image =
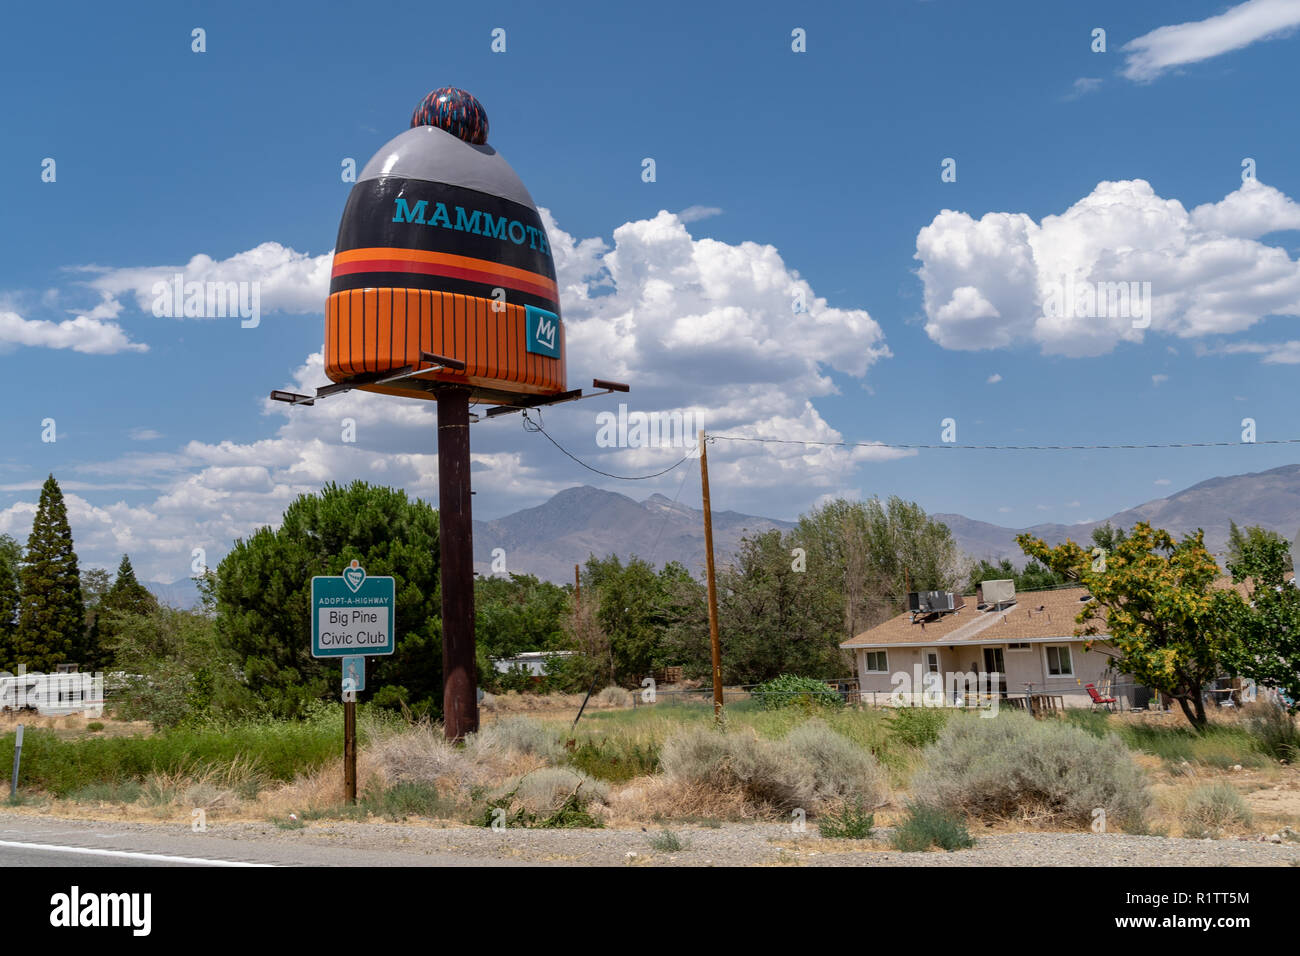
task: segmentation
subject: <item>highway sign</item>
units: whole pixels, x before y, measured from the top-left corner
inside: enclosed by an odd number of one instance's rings
[[[365,690],[365,656],[351,656],[343,658],[342,667],[343,690],[357,692]]]
[[[312,653],[314,657],[351,657],[361,655],[390,655],[395,651],[395,585],[392,576],[369,577],[354,559],[340,576],[317,576],[312,578]]]

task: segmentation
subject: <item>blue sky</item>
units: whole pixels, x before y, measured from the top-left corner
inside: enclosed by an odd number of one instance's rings
[[[340,163],[365,160],[404,128],[423,94],[449,84],[476,94],[490,116],[490,137],[549,215],[568,324],[571,388],[599,374],[631,381],[631,410],[696,409],[715,433],[854,441],[938,443],[942,418],[955,418],[959,444],[1237,441],[1248,416],[1261,439],[1293,437],[1300,286],[1300,170],[1293,100],[1300,3],[1279,1],[1061,4],[894,0],[850,9],[841,4],[490,5],[451,13],[423,4],[137,4],[132,14],[91,4],[28,5],[8,12],[0,42],[5,148],[0,151],[0,349],[9,407],[0,427],[0,530],[25,540],[40,482],[52,471],[66,489],[83,564],[112,566],[125,550],[149,580],[188,578],[194,547],[215,564],[235,536],[276,520],[291,497],[333,478],[383,481],[435,500],[432,408],[425,403],[356,394],[311,408],[269,407],[268,389],[321,385],[323,282],[347,191]],[[903,495],[925,506],[1011,526],[1095,519],[1215,476],[1260,470],[1295,461],[1291,446],[1096,452],[847,451],[717,443],[710,452],[715,506],[791,519],[827,495]],[[580,482],[698,502],[698,481],[610,482],[584,471],[511,418],[475,426],[476,516],[499,517]],[[262,282],[262,320],[155,318],[146,293],[157,275],[178,272]],[[1044,285],[1067,273],[1089,281],[1151,281],[1151,327],[1135,331],[1124,316],[1041,322]],[[605,470],[638,475],[672,463],[680,450],[597,448],[594,415],[616,403],[604,398],[547,412],[547,428],[570,449]],[[343,416],[357,419],[357,443],[340,443]],[[808,292],[810,312],[791,313],[793,287]],[[956,159],[956,182],[940,181],[943,159]],[[506,52],[491,52],[492,29],[506,30]],[[206,30],[206,52],[191,51],[193,28]],[[793,29],[806,30],[806,52],[791,51]],[[1106,52],[1092,52],[1094,28],[1106,30]],[[642,181],[643,158],[655,159],[656,182]],[[41,441],[45,418],[55,419],[57,441]],[[41,181],[44,159],[55,160],[56,181]],[[1255,160],[1256,181],[1243,183],[1245,157]]]

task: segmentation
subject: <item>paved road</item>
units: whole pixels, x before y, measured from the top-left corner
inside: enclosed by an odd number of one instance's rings
[[[194,833],[186,826],[69,820],[0,813],[0,870],[12,867],[146,867],[169,866],[233,867],[264,866],[454,866],[501,865],[510,861],[468,859],[464,856],[417,850],[371,850],[312,843],[257,839],[257,833],[232,827],[238,835],[231,837],[212,832]]]

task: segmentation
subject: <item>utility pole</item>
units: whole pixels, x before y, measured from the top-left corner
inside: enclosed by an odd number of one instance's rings
[[[580,606],[581,600],[581,587],[580,580],[579,565],[575,564],[574,568],[575,580],[575,607]]]
[[[443,698],[444,733],[448,740],[457,741],[478,730],[474,617],[474,598],[468,388],[441,387],[437,393],[437,421],[439,484],[439,533],[444,693]]]
[[[723,707],[723,694],[717,608],[717,601],[709,481],[708,475],[706,435],[702,428],[698,434],[700,453],[703,509],[705,536],[707,589],[712,662],[715,720],[721,720]]]

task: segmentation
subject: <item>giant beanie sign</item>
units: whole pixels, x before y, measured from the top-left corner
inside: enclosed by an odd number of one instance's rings
[[[442,87],[426,96],[415,109],[409,129],[392,139],[365,165],[348,198],[338,232],[325,315],[325,370],[331,382],[308,394],[273,389],[271,399],[303,406],[355,389],[436,402],[444,734],[457,740],[478,729],[469,426],[481,418],[469,405],[488,405],[482,419],[629,389],[622,383],[593,378],[593,393],[567,389],[564,329],[550,244],[536,206],[517,175],[488,142],[488,118],[480,102],[464,90]],[[355,564],[340,576],[313,579],[313,655],[348,657],[394,652],[395,606],[392,579],[386,579],[387,616],[374,595],[357,593],[380,586]],[[355,794],[355,742],[345,701],[345,763],[349,794]]]
[[[433,399],[438,382],[469,385],[476,400],[507,401],[513,395],[549,396],[566,390],[564,334],[550,244],[533,200],[515,172],[486,141],[488,121],[480,102],[462,90],[444,88],[429,94],[415,111],[410,128],[390,141],[365,165],[348,199],[338,233],[326,311],[325,368],[333,382],[349,381],[419,366],[425,352],[464,362],[464,370],[444,367],[358,388],[392,394]]]

